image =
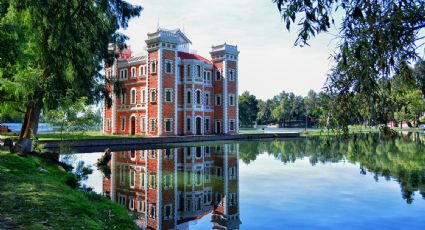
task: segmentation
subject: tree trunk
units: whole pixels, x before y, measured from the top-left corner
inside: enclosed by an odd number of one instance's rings
[[[42,107],[42,95],[40,92],[36,97],[34,103],[26,108],[24,119],[21,129],[20,135],[18,141],[14,147],[15,152],[23,154],[28,153],[32,151],[32,139],[33,135],[37,134],[40,115]]]

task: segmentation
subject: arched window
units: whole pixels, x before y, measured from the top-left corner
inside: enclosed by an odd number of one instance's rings
[[[131,70],[131,78],[136,78],[136,67],[132,67]]]
[[[156,102],[156,90],[155,89],[151,89],[150,94],[150,101],[152,102]]]
[[[191,93],[192,95],[191,91],[187,91],[187,103],[190,104],[191,104]]]
[[[201,91],[200,90],[196,90],[196,102],[197,104],[201,104]]]
[[[130,98],[130,103],[132,104],[136,104],[136,89],[134,88],[131,89]]]

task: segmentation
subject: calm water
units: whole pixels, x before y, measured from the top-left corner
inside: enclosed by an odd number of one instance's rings
[[[284,140],[229,142],[194,144],[190,146],[170,146],[169,148],[112,152],[112,158],[103,170],[98,170],[94,164],[104,153],[85,153],[62,156],[62,160],[77,165],[81,160],[87,165],[92,165],[94,171],[84,183],[96,191],[127,207],[133,214],[139,226],[161,229],[239,229],[425,229],[425,147],[422,141],[423,137],[416,134],[411,134],[393,139],[383,138],[378,135],[357,137],[347,140],[332,138],[304,138]]]

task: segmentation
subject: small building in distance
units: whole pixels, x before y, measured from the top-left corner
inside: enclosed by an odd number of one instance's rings
[[[147,54],[133,56],[130,49],[123,50],[113,64],[105,68],[106,77],[119,82],[123,92],[119,95],[112,94],[112,107],[105,106],[103,130],[105,134],[156,136],[195,135],[228,134],[238,134],[238,47],[226,43],[212,47],[210,52],[211,60],[189,52],[190,41],[185,34],[178,29],[173,30],[159,29],[155,33],[148,33],[146,42]],[[111,92],[114,90],[112,85],[108,85]]]

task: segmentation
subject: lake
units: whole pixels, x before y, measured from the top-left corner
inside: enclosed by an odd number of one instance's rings
[[[111,160],[107,159],[108,165],[99,169],[94,164],[104,153],[80,153],[61,156],[61,160],[70,164],[91,166],[94,171],[83,184],[104,195],[126,207],[133,215],[137,224],[143,228],[162,229],[375,229],[425,229],[425,137],[417,133],[406,133],[399,137],[389,138],[378,134],[352,136],[347,139],[335,137],[314,137],[276,140],[260,140],[233,142],[212,142],[172,145],[156,149],[135,148],[111,153]]]

